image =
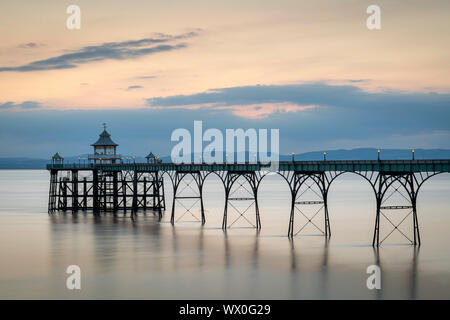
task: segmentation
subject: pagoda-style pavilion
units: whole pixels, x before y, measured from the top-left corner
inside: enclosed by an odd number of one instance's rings
[[[117,154],[116,150],[119,145],[114,142],[111,138],[111,136],[106,129],[106,123],[103,123],[104,129],[102,133],[100,134],[98,140],[94,143],[90,145],[94,147],[94,154],[90,154],[88,158],[89,160],[93,160],[95,163],[102,164],[114,164],[118,160],[122,159],[122,155]]]

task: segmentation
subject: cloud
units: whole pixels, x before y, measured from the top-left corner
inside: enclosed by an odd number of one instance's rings
[[[52,70],[76,68],[80,65],[95,62],[106,60],[118,60],[135,59],[139,57],[156,53],[181,49],[187,47],[187,44],[183,43],[168,44],[167,42],[185,39],[196,36],[197,32],[191,32],[177,36],[167,35],[164,34],[154,38],[145,38],[137,40],[131,40],[120,42],[109,42],[94,46],[87,46],[75,51],[46,59],[34,61],[20,66],[6,67],[0,67],[0,72],[14,71],[19,72],[25,72],[45,70]]]
[[[128,90],[139,89],[143,88],[143,86],[137,85],[134,85],[130,86],[126,89]]]
[[[57,151],[67,155],[87,153],[91,150],[89,144],[93,142],[101,131],[101,123],[106,122],[114,140],[120,144],[119,151],[123,154],[147,154],[149,150],[162,155],[168,155],[174,144],[170,141],[171,133],[179,127],[193,131],[193,120],[202,120],[204,129],[216,128],[222,131],[232,128],[263,128],[280,130],[280,151],[285,154],[292,152],[299,153],[316,150],[351,149],[360,147],[389,148],[450,148],[450,95],[437,93],[367,92],[354,86],[332,85],[321,83],[310,83],[285,86],[252,86],[217,89],[191,95],[162,97],[150,99],[155,105],[150,108],[119,110],[68,110],[30,109],[25,112],[17,112],[17,106],[11,102],[0,104],[2,111],[0,118],[0,156],[17,155],[47,157]]]
[[[39,108],[41,107],[40,103],[33,101],[25,101],[18,105],[22,108],[25,109],[32,109]]]
[[[212,89],[204,92],[188,95],[180,95],[150,98],[146,100],[147,105],[154,108],[187,108],[200,107],[217,109],[227,107],[232,109],[238,106],[244,107],[250,107],[254,110],[255,105],[267,106],[274,105],[299,106],[303,111],[305,106],[314,106],[318,113],[326,107],[328,114],[339,112],[351,112],[355,114],[365,115],[370,118],[383,113],[390,116],[387,121],[395,117],[401,119],[412,113],[425,114],[425,119],[431,117],[430,113],[450,115],[450,94],[424,93],[408,93],[392,91],[380,92],[367,92],[354,85],[334,85],[318,82],[292,85],[259,85]],[[282,112],[282,108],[273,110]]]
[[[349,79],[348,81],[352,83],[358,83],[370,81],[366,79]]]
[[[300,105],[307,104],[315,104],[319,101],[323,102],[325,92],[330,101],[337,96],[341,98],[353,94],[360,89],[353,86],[333,86],[320,83],[314,83],[312,84],[290,85],[276,86],[278,85],[259,85],[212,89],[204,92],[188,95],[179,95],[164,97],[147,98],[147,106],[165,106],[170,107],[192,105],[204,105],[208,104],[218,106],[246,105],[250,105],[266,103],[291,103]]]
[[[34,101],[25,101],[21,103],[16,103],[9,101],[8,102],[2,103],[0,105],[0,110],[3,109],[3,110],[8,109],[35,109],[40,108],[43,106],[39,103]]]
[[[33,42],[29,42],[27,43],[21,44],[17,47],[22,48],[36,48],[40,47],[45,46],[45,44]]]
[[[0,109],[8,109],[14,107],[14,103],[12,102],[8,102],[0,104]]]
[[[101,123],[106,122],[114,140],[120,144],[119,152],[123,154],[147,155],[150,150],[157,154],[168,155],[175,143],[169,140],[174,129],[185,128],[193,132],[193,120],[203,120],[203,129],[216,128],[225,133],[225,129],[248,128],[280,129],[280,151],[285,154],[292,152],[299,153],[316,150],[351,149],[360,147],[389,148],[450,148],[450,126],[448,122],[450,112],[442,109],[431,112],[425,107],[421,112],[402,112],[401,118],[390,114],[388,109],[356,111],[352,109],[326,108],[313,108],[290,113],[276,112],[267,117],[257,119],[238,116],[225,109],[154,109],[109,110],[63,110],[36,109],[25,112],[17,112],[13,110],[4,110],[0,117],[0,156],[29,156],[46,158],[58,151],[65,155],[85,154],[91,152],[90,144],[96,140],[102,129]]]
[[[134,78],[136,79],[154,79],[158,77],[151,75],[147,76],[138,76]]]

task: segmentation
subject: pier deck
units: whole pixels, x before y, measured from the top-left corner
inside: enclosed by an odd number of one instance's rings
[[[314,171],[344,171],[348,172],[353,171],[396,172],[450,172],[450,160],[338,160],[316,161],[284,161],[278,163],[278,171],[295,171],[299,172]],[[208,171],[263,171],[269,169],[270,164],[248,163],[233,163],[211,164],[202,163],[197,164],[153,163],[129,163],[113,164],[73,163],[71,164],[47,164],[47,170],[93,170],[116,171],[129,170],[152,171],[181,171],[185,172]]]

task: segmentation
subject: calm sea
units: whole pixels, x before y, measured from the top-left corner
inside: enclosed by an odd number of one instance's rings
[[[166,183],[168,209],[160,222],[152,212],[140,213],[135,221],[120,213],[115,216],[108,214],[96,217],[89,213],[47,215],[48,171],[0,170],[0,299],[88,299],[92,298],[111,299],[123,298],[144,299],[409,299],[450,299],[450,175],[436,176],[425,184],[419,195],[418,204],[422,246],[417,250],[398,232],[394,232],[376,252],[371,245],[375,213],[375,199],[370,186],[358,176],[343,175],[330,187],[329,202],[332,236],[328,243],[313,224],[309,224],[291,242],[286,236],[288,226],[290,196],[287,185],[278,177],[269,177],[262,182],[259,195],[262,229],[259,235],[249,224],[254,222],[253,206],[245,210],[250,203],[236,203],[236,209],[245,212],[225,234],[221,229],[224,193],[220,182],[211,176],[205,184],[206,223],[203,227],[196,221],[200,217],[198,203],[177,204],[175,228],[170,223],[171,187]],[[77,264],[81,269],[81,290],[67,290],[66,285],[66,267]],[[380,266],[382,289],[370,290],[366,287],[367,267],[375,264]],[[296,231],[301,228],[307,217],[313,216],[321,206],[302,206],[296,214]],[[407,209],[389,213],[388,217],[395,225],[408,214]],[[411,233],[411,215],[399,228],[409,237]],[[312,221],[323,230],[323,216],[320,210]],[[239,215],[233,207],[229,212],[229,225],[238,219]],[[392,228],[387,220],[382,223],[383,234],[388,234]],[[304,200],[314,200],[314,191],[306,190]],[[395,193],[390,200],[402,201],[401,195]],[[183,204],[193,212],[184,214]]]

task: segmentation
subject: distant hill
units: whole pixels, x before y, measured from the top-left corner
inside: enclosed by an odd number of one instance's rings
[[[325,150],[327,154],[327,160],[377,160],[377,149],[373,148],[359,148],[347,150],[343,149],[335,150]],[[45,167],[50,161],[45,159],[18,157],[13,157],[9,158],[0,158],[0,169],[45,169]],[[415,149],[415,159],[450,159],[450,149]],[[400,160],[411,159],[411,150],[407,149],[383,149],[380,154],[381,160]],[[306,161],[323,160],[323,151],[314,151],[295,155],[295,161]],[[64,163],[78,163],[78,157],[87,159],[86,153],[85,155],[66,157]],[[288,161],[292,160],[292,155],[280,155],[280,161]],[[136,156],[135,162],[141,163],[146,161],[144,157]],[[170,156],[161,157],[163,162],[171,162]],[[85,162],[81,159],[81,163]]]
[[[41,169],[45,168],[45,165],[50,162],[47,160],[42,159],[24,158],[16,157],[18,158],[0,158],[0,169]]]

